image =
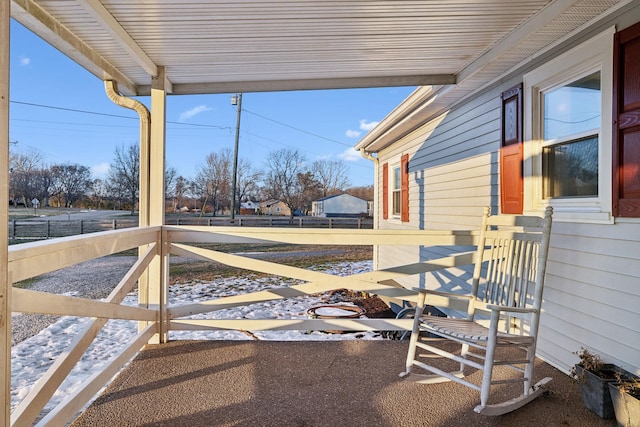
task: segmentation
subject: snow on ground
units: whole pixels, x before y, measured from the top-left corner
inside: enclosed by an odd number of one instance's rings
[[[67,316],[32,337],[21,342],[12,348],[12,377],[11,404],[12,410],[26,396],[31,388],[68,346],[87,323],[89,319]],[[69,395],[91,375],[100,370],[137,334],[137,321],[110,320],[44,409],[48,411]],[[196,282],[171,286],[169,293],[169,305],[179,305],[239,294],[291,286],[302,282],[278,277],[259,277],[249,276],[223,278],[210,282]],[[308,318],[307,309],[327,302],[320,296],[308,296],[257,303],[246,306],[195,315],[191,318],[210,319],[240,318],[251,319],[287,319]],[[309,340],[382,339],[378,332],[366,332],[331,334],[314,331],[254,331],[251,335],[238,331],[173,331],[168,335],[171,340],[199,339],[225,340]],[[350,263],[340,263],[320,268],[325,273],[342,276],[371,271],[373,264],[369,261]],[[133,292],[126,297],[122,304],[137,305],[137,294]]]

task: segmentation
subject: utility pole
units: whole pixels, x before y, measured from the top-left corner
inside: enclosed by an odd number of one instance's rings
[[[232,96],[231,101],[232,105],[237,105],[237,118],[235,138],[234,158],[233,173],[232,183],[231,206],[231,221],[233,222],[235,217],[236,199],[237,171],[238,160],[239,142],[239,136],[241,115],[242,103],[242,93],[239,93],[234,96]]]

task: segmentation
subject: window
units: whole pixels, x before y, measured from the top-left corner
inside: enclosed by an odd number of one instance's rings
[[[393,167],[392,194],[392,215],[396,216],[400,216],[401,212],[401,179],[400,166]]]
[[[543,198],[598,197],[598,141],[601,122],[601,107],[600,72],[598,71],[573,82],[543,93],[543,152],[542,154]]]
[[[409,222],[409,177],[408,173],[409,167],[409,158],[408,154],[401,155],[400,163],[391,167],[391,173],[389,173],[390,168],[388,163],[384,163],[382,167],[382,185],[383,189],[382,200],[383,219],[388,219],[389,215],[389,204],[391,207],[391,213],[393,218],[399,218],[403,222]]]
[[[612,100],[613,28],[577,47],[524,76],[524,202],[524,212],[537,213],[549,205],[554,206],[554,219],[571,221],[612,223],[611,186],[611,134]]]

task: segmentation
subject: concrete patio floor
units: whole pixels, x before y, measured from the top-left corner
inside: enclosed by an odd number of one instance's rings
[[[112,383],[100,397],[73,422],[72,427],[89,426],[332,426],[404,426],[615,426],[615,421],[601,419],[583,406],[577,384],[565,374],[542,362],[536,366],[535,380],[548,376],[554,377],[546,387],[549,392],[515,412],[497,417],[487,417],[474,413],[473,409],[479,402],[479,393],[455,383],[424,385],[399,378],[397,374],[403,370],[408,343],[404,341],[345,341],[290,342],[254,341],[178,341],[163,345],[147,346]],[[518,394],[520,386],[499,389],[491,398],[500,401],[514,395],[502,396],[510,391]],[[469,378],[479,377],[479,372],[474,372]]]

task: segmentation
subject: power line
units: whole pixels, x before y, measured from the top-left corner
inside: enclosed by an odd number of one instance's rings
[[[34,107],[79,113],[133,120],[138,120],[138,117],[129,116],[106,113],[56,106],[33,103],[20,101],[10,100],[10,103]],[[252,111],[242,108],[242,111],[272,122],[284,127],[286,127],[311,136],[348,147],[353,147],[352,145],[335,140],[282,122]],[[196,127],[209,128],[224,130],[232,130],[232,127],[197,123],[190,123],[170,121],[166,121],[167,124]],[[29,122],[52,123],[85,126],[92,126],[91,124],[48,121],[32,119],[13,119],[12,120]],[[245,130],[241,132],[275,143],[292,148],[299,149],[300,147],[294,146],[257,134]],[[356,163],[356,166],[365,167]],[[92,125],[95,126],[104,126],[102,125]]]
[[[110,117],[134,120],[138,120],[138,117],[129,116],[83,110],[64,107],[46,105],[12,100],[10,103],[29,106],[65,111],[88,114]],[[194,123],[189,123],[170,121],[166,121],[167,124],[181,125],[186,126],[200,127],[213,128],[223,130],[230,130],[233,128],[229,126],[223,126]],[[32,119],[22,119],[22,121],[27,121],[51,123],[47,121],[40,121]],[[70,123],[65,123],[68,124],[86,125],[88,124]],[[12,119],[16,121],[21,119]],[[59,123],[58,121],[53,123]]]
[[[352,147],[352,145],[348,144],[326,137],[298,128],[265,116],[251,111],[243,108],[243,111],[261,118],[291,129],[313,136],[317,138],[322,139],[338,144],[349,147]]]
[[[52,109],[57,110],[73,112],[89,114],[104,116],[129,119],[137,120],[139,118],[128,116],[111,114],[107,113],[89,111],[85,110],[73,109],[64,107],[52,106],[47,105],[24,102],[20,101],[10,100],[10,102],[15,104],[31,106],[35,107]]]
[[[84,110],[65,107],[47,105],[20,101],[10,100],[10,103],[35,107],[42,108],[79,113],[133,120],[138,120],[138,117],[129,116]],[[282,122],[244,108],[241,110],[248,113],[266,120],[311,136],[348,147],[352,147],[352,145],[323,136]],[[211,128],[223,130],[232,130],[231,126],[223,126],[195,123],[190,123],[170,121],[166,121],[167,124],[171,124],[185,126]],[[21,119],[25,121],[52,123],[48,121],[40,121],[32,119]],[[77,123],[64,123],[67,124],[75,124]],[[76,124],[78,125],[86,125],[88,124]]]

